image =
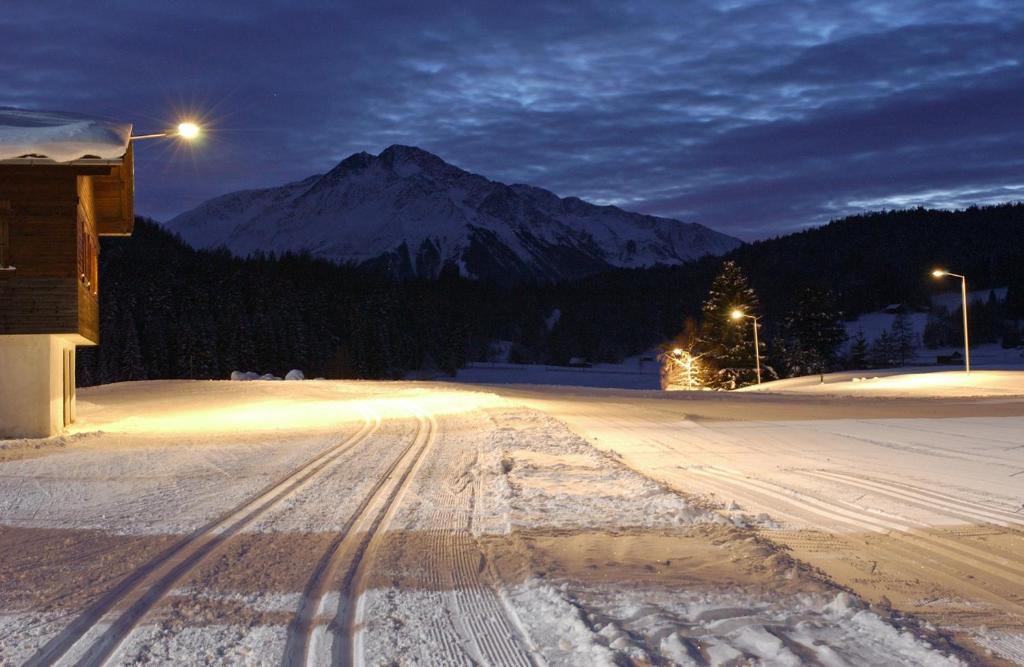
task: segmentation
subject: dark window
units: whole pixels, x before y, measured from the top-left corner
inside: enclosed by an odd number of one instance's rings
[[[96,295],[98,291],[98,265],[97,258],[98,250],[96,240],[84,223],[80,220],[78,234],[78,264],[81,282],[88,289],[91,294]]]

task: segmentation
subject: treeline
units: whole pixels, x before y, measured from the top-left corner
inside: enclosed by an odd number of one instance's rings
[[[972,289],[1009,286],[1005,317],[1024,317],[1024,205],[1014,204],[953,212],[918,209],[855,216],[818,228],[743,246],[723,258],[709,258],[675,267],[615,271],[564,284],[527,284],[509,288],[445,273],[438,280],[396,282],[371,273],[299,255],[236,258],[223,251],[196,251],[148,220],[139,219],[133,237],[103,239],[100,261],[101,346],[78,351],[81,384],[157,378],[226,378],[233,369],[281,374],[298,367],[308,376],[390,378],[416,371],[450,373],[468,361],[487,359],[494,341],[510,341],[512,361],[560,364],[576,356],[594,362],[617,361],[677,337],[688,317],[700,319],[702,304],[725,258],[736,262],[757,294],[765,339],[770,344],[807,289],[829,292],[834,308],[849,318],[893,303],[926,304],[929,293],[952,290],[957,286],[931,280],[927,272],[937,264],[971,277]]]
[[[421,369],[452,373],[468,359],[483,356],[495,336],[523,336],[522,324],[544,309],[519,300],[497,287],[446,275],[435,281],[392,282],[372,274],[299,255],[236,258],[223,251],[194,250],[150,220],[138,219],[132,237],[104,239],[100,261],[101,342],[98,347],[78,350],[78,378],[81,385],[156,378],[227,378],[233,369],[283,374],[292,368],[302,369],[308,377],[394,378]]]

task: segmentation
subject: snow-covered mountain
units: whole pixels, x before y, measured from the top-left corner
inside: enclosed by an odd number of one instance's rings
[[[723,254],[742,242],[701,225],[628,212],[612,206],[597,206],[573,197],[561,198],[546,190],[525,185],[505,185],[455,167],[430,153],[414,147],[393,145],[377,156],[362,152],[346,158],[328,173],[274,188],[236,192],[212,199],[165,224],[197,248],[224,246],[237,255],[247,255],[258,250],[278,252],[303,250],[332,261],[382,268],[399,277],[435,276],[447,265],[457,266],[463,275],[504,281],[571,278],[615,267],[644,267],[660,264],[676,264],[710,254]]]

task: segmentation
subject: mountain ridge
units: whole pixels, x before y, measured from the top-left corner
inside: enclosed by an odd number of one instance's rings
[[[542,188],[524,184],[507,185],[464,170],[420,148],[395,144],[375,156],[365,151],[349,155],[329,171],[279,186],[233,192],[209,200],[164,224],[196,248],[224,247],[240,257],[256,252],[304,251],[332,261],[382,270],[395,277],[434,277],[455,267],[462,275],[505,282],[572,279],[609,269],[678,264],[704,256],[722,254],[742,244],[739,240],[698,224],[630,212],[614,206],[599,206],[575,197],[562,197]]]

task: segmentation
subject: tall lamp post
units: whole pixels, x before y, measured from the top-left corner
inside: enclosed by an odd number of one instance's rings
[[[753,328],[755,348],[756,371],[757,379],[757,384],[761,385],[761,372],[760,353],[758,335],[759,318],[745,313],[741,310],[735,309],[730,314],[731,320],[738,321],[747,318],[751,319],[753,323]]]
[[[942,269],[936,269],[932,271],[932,276],[937,279],[948,276],[961,279],[962,310],[963,318],[964,352],[965,366],[966,373],[970,374],[970,361],[968,331],[968,309],[966,279],[964,275],[952,273]]]

